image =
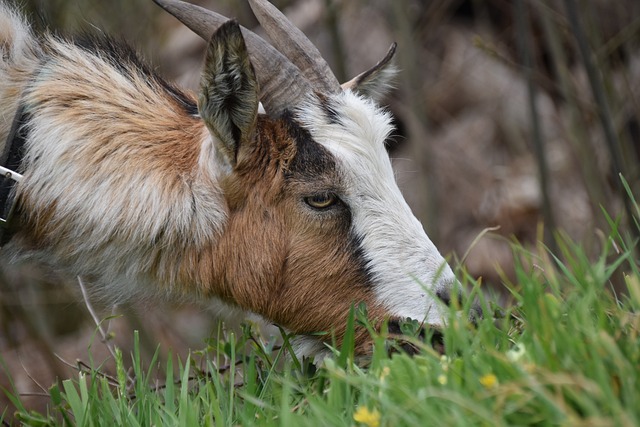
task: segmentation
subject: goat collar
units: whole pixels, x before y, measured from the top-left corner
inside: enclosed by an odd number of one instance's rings
[[[16,184],[22,180],[22,162],[25,152],[26,135],[25,124],[27,120],[27,114],[23,105],[21,103],[14,117],[12,124],[0,161],[0,246],[4,246],[11,238],[13,233],[10,228],[10,220],[15,207],[15,190]]]

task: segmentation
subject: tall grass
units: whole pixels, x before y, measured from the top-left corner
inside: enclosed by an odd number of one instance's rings
[[[353,362],[353,344],[346,336],[344,345],[318,367],[308,361],[286,355],[290,340],[286,335],[282,347],[261,340],[248,325],[239,336],[229,335],[210,341],[205,349],[190,354],[186,360],[169,359],[164,365],[155,360],[143,367],[137,343],[130,357],[116,352],[117,377],[101,374],[100,365],[51,386],[48,413],[31,413],[20,404],[20,397],[5,389],[18,409],[16,414],[3,414],[5,425],[10,415],[16,424],[39,425],[231,425],[332,425],[343,426],[488,425],[640,425],[640,277],[639,261],[633,258],[633,245],[612,219],[607,217],[611,228],[598,258],[590,259],[581,246],[560,235],[556,237],[560,252],[553,254],[541,248],[534,254],[515,244],[517,279],[507,284],[515,304],[503,310],[483,298],[481,284],[475,283],[466,301],[477,295],[486,315],[475,326],[466,321],[471,303],[453,309],[443,332],[446,352],[443,356],[418,340],[414,342],[423,352],[413,357],[389,350],[394,344],[372,330],[375,347],[369,360]],[[612,279],[618,274],[626,284],[623,295],[612,292]],[[351,312],[350,327],[365,320],[361,307]]]

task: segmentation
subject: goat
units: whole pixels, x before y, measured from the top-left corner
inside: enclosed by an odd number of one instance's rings
[[[392,60],[396,44],[377,65],[341,86],[313,44],[266,0],[248,0],[273,44],[214,12],[176,0],[153,0],[209,42],[197,99],[163,80],[140,61],[131,49],[103,36],[72,40],[49,34],[37,38],[18,12],[0,3],[0,139],[8,148],[18,140],[25,147],[16,171],[23,177],[10,191],[16,206],[7,230],[9,241],[1,250],[4,260],[36,260],[85,279],[93,293],[114,301],[154,297],[223,304],[254,313],[299,335],[297,348],[302,355],[322,352],[327,337],[317,333],[332,330],[340,343],[350,306],[364,301],[373,322],[411,318],[435,326],[442,325],[445,307],[437,298],[446,299],[457,279],[412,213],[396,183],[384,142],[393,130],[391,114],[377,105],[395,73]],[[366,332],[357,334],[357,352],[366,352],[369,345]]]

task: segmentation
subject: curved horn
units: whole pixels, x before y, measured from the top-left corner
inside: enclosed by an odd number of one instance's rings
[[[260,99],[269,115],[276,117],[280,116],[285,110],[289,110],[300,103],[313,89],[297,67],[263,39],[245,28],[241,29],[259,82],[260,90]],[[152,0],[205,40],[209,41],[212,35],[228,18],[204,8],[178,0]]]
[[[259,22],[269,37],[273,45],[301,70],[303,74],[310,82],[315,89],[327,94],[335,93],[340,91],[340,85],[327,63],[322,57],[318,50],[302,31],[293,25],[286,16],[267,0],[249,0],[250,6]]]

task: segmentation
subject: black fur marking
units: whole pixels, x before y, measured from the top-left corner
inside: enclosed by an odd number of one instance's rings
[[[12,126],[5,145],[4,151],[0,159],[0,165],[10,170],[23,174],[24,170],[23,160],[25,152],[25,147],[28,136],[28,124],[31,116],[26,110],[24,105],[20,104],[13,121]],[[14,221],[10,221],[16,203],[15,194],[16,181],[2,175],[0,178],[0,217],[7,220],[6,229],[0,230],[0,246],[4,246],[11,238],[15,232]]]
[[[5,146],[5,150],[0,159],[0,164],[5,167],[16,172],[23,173],[22,159],[24,156],[25,148],[25,144],[28,137],[28,129],[27,125],[30,120],[31,116],[26,110],[25,106],[21,104],[16,112]]]
[[[74,44],[92,55],[97,56],[105,60],[112,66],[124,75],[131,79],[136,75],[143,77],[143,80],[156,84],[159,86],[180,105],[185,113],[192,116],[198,115],[198,111],[196,103],[183,92],[165,80],[147,66],[140,58],[134,49],[126,43],[122,41],[118,41],[106,35],[95,35],[85,34],[73,40]]]
[[[287,125],[287,129],[290,137],[296,142],[297,149],[296,154],[290,163],[286,174],[287,178],[297,178],[309,181],[327,174],[328,172],[336,170],[336,162],[332,155],[329,151],[313,140],[311,134],[294,120],[289,112],[284,112],[282,119]]]
[[[196,103],[190,98],[185,95],[182,91],[166,81],[162,78],[156,75],[155,77],[157,82],[164,88],[166,92],[172,96],[181,106],[183,108],[184,112],[191,116],[198,116],[199,114],[198,108]]]
[[[338,112],[331,103],[329,98],[318,93],[318,97],[320,101],[320,105],[328,120],[330,124],[335,124],[340,125],[341,123],[340,116]]]
[[[362,245],[363,237],[359,235],[352,230],[350,233],[350,238],[348,246],[350,252],[354,254],[354,258],[358,261],[358,269],[361,275],[367,278],[366,284],[371,285],[373,282],[374,273],[372,271],[372,263],[366,256]]]
[[[285,173],[285,177],[289,180],[296,180],[306,182],[313,182],[336,173],[336,162],[332,154],[325,148],[312,139],[311,134],[294,120],[290,113],[286,112],[282,117],[287,125],[287,129],[291,138],[296,142],[297,148],[296,154]],[[353,220],[351,210],[347,204],[340,200],[329,209],[340,213],[344,232],[349,237],[344,248],[350,254],[357,265],[358,272],[362,278],[361,284],[368,287],[373,283],[373,274],[370,261],[366,256],[362,245],[363,237],[357,234],[352,227]],[[340,183],[335,183],[336,187]]]
[[[436,292],[436,297],[440,299],[447,307],[451,307],[451,291],[448,289],[441,289]],[[459,291],[456,297],[459,305],[462,300],[462,296],[461,291]]]

